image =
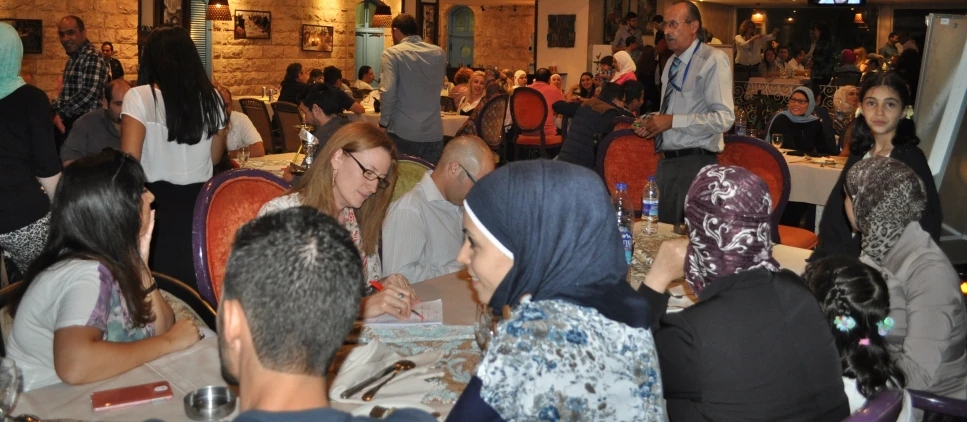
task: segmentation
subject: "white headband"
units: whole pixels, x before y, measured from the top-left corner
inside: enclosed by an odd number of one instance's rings
[[[499,241],[480,221],[473,212],[466,200],[464,200],[464,207],[467,214],[479,230],[484,234],[486,238],[498,248],[503,254],[512,259],[514,259],[514,254]]]

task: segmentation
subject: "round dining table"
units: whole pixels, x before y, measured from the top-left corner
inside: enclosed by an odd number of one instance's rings
[[[29,413],[46,420],[119,421],[158,419],[169,421],[186,420],[182,401],[186,393],[208,385],[224,386],[228,384],[221,377],[218,343],[214,333],[206,330],[207,337],[186,350],[167,355],[110,379],[83,385],[57,384],[23,393],[13,411],[14,415]],[[440,414],[440,420],[444,420],[474,372],[482,353],[474,338],[477,301],[466,269],[414,284],[414,289],[423,301],[442,299],[444,320],[440,325],[403,327],[361,327],[358,331],[358,344],[364,344],[376,339],[404,357],[428,350],[442,350],[444,355],[440,364],[444,376],[435,382],[439,389],[423,397],[422,403]],[[90,393],[99,391],[147,383],[168,380],[175,395],[170,399],[124,408],[95,412],[91,409]],[[660,223],[657,235],[644,235],[640,223],[636,223],[634,261],[629,269],[629,284],[638,289],[662,241],[684,236],[674,233],[671,226]],[[801,274],[810,251],[776,244],[773,253],[780,266]],[[331,401],[331,407],[349,412],[357,408],[360,404]],[[358,345],[348,343],[343,349],[351,349]]]

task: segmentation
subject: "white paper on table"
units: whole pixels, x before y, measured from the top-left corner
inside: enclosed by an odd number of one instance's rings
[[[374,340],[368,344],[354,348],[341,366],[331,386],[329,394],[332,401],[364,404],[360,397],[377,384],[375,383],[349,398],[344,399],[340,396],[342,392],[398,361],[404,359],[412,361],[417,366],[412,369],[401,372],[383,387],[379,391],[377,396],[380,400],[391,399],[415,402],[421,402],[426,394],[441,389],[439,383],[427,379],[443,377],[444,371],[436,367],[443,357],[443,350],[428,350],[412,356],[404,357],[399,355],[378,340]],[[388,374],[381,379],[387,379]]]
[[[440,325],[443,321],[443,312],[442,299],[430,301],[417,303],[412,309],[420,314],[424,317],[422,318],[411,312],[410,318],[406,320],[400,320],[393,316],[388,314],[384,314],[377,317],[368,318],[363,321],[364,325],[381,326],[387,327],[398,326],[425,325]]]
[[[693,305],[694,303],[686,294],[682,285],[678,285],[670,288],[668,291],[672,296],[669,298],[666,312],[678,312]]]

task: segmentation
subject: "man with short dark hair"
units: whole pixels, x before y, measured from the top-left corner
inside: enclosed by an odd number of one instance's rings
[[[282,421],[361,422],[374,420],[366,417],[355,417],[329,407],[327,374],[334,357],[358,318],[362,294],[357,283],[363,278],[361,258],[348,233],[336,220],[311,207],[300,206],[268,214],[246,224],[238,230],[227,266],[218,313],[218,337],[222,374],[226,381],[239,385],[239,422]],[[433,422],[435,418],[419,410],[398,408],[382,421]],[[276,258],[264,261],[265,253]]]
[[[375,74],[373,70],[370,66],[365,65],[360,67],[357,79],[355,83],[355,88],[362,90],[373,90],[372,84],[375,80]]]
[[[780,67],[785,72],[789,57],[789,47],[782,45],[778,47],[777,53],[776,62]]]
[[[554,105],[554,110],[559,113],[571,116],[570,125],[557,158],[559,160],[579,165],[591,169],[596,168],[594,144],[596,139],[600,140],[608,133],[612,132],[616,123],[615,119],[619,117],[633,118],[632,114],[625,109],[625,94],[630,84],[635,81],[628,81],[623,86],[610,82],[606,82],[602,85],[600,94],[595,98],[590,98],[582,103],[572,102],[559,102]],[[642,95],[641,85],[638,83],[638,96]]]
[[[64,69],[62,80],[63,85],[57,98],[51,104],[55,113],[54,123],[66,139],[75,121],[85,114],[101,107],[101,96],[103,87],[110,79],[110,73],[107,63],[89,41],[83,20],[76,16],[70,15],[61,19],[58,24],[58,33],[60,41],[69,57]]]
[[[106,61],[109,63],[110,75],[111,80],[123,78],[124,74],[123,67],[118,59],[114,58],[115,51],[113,45],[110,41],[105,41],[101,47],[101,52]]]
[[[402,13],[392,20],[391,28],[395,45],[384,49],[381,59],[380,95],[381,109],[379,125],[384,128],[396,144],[398,152],[419,157],[431,162],[438,162],[443,150],[443,130],[440,100],[440,88],[445,75],[445,54],[441,47],[422,41],[414,16]]]
[[[629,37],[634,37],[639,48],[643,46],[642,33],[640,29],[638,28],[639,18],[637,14],[633,12],[628,12],[625,16],[615,35],[611,44],[613,53],[626,49],[626,44]]]
[[[642,53],[638,41],[639,37],[631,36],[626,38],[624,50],[631,55],[632,59],[637,63]]]
[[[734,119],[730,57],[720,50],[700,42],[698,36],[704,33],[700,12],[693,2],[676,1],[665,9],[665,39],[674,55],[662,75],[663,93],[659,114],[645,116],[639,119],[640,126],[634,130],[639,136],[655,139],[656,152],[661,155],[656,172],[656,179],[660,191],[659,222],[678,225],[683,221],[685,197],[692,181],[703,166],[717,163],[717,154],[724,149],[723,133],[732,126]]]
[[[348,110],[356,114],[365,114],[364,106],[354,100],[351,90],[342,83],[342,73],[340,69],[334,66],[328,66],[323,69],[323,82],[334,90],[343,94],[338,96],[342,110]]]
[[[234,110],[231,91],[226,87],[219,85],[217,88],[222,97],[225,110],[229,115],[228,133],[226,139],[226,150],[233,158],[237,156],[237,151],[243,147],[249,147],[249,157],[260,157],[265,155],[265,149],[262,137],[249,117],[245,114]]]
[[[545,136],[552,136],[557,135],[557,129],[554,122],[554,112],[552,108],[555,103],[559,101],[566,101],[561,90],[549,84],[551,73],[547,68],[540,68],[535,73],[535,79],[528,87],[539,91],[545,99],[547,107],[547,118],[545,122],[544,130]]]
[[[631,113],[637,116],[641,107],[644,102],[644,85],[637,81],[633,81],[629,80],[622,84],[621,85],[624,91],[624,100],[625,104],[624,108]]]
[[[461,136],[448,141],[434,170],[426,171],[417,185],[389,206],[382,230],[382,269],[384,276],[398,273],[415,283],[460,270],[464,266],[455,260],[464,240],[463,230],[463,201],[477,181],[494,170],[494,158],[490,147],[477,136]]]
[[[120,149],[120,129],[121,113],[124,96],[131,87],[130,83],[122,79],[117,79],[105,84],[103,91],[103,97],[107,107],[89,112],[77,119],[60,152],[61,159],[65,166],[77,158],[93,153],[97,153],[106,148]]]
[[[343,92],[327,84],[317,84],[312,86],[300,103],[299,107],[305,117],[305,122],[316,127],[312,134],[319,140],[319,146],[315,151],[314,158],[337,130],[349,122],[347,118],[341,114],[343,110]]]
[[[287,102],[297,104],[299,99],[310,86],[308,83],[309,79],[309,72],[303,68],[302,63],[290,63],[286,69],[286,74],[283,80],[280,84],[281,88],[277,101]]]
[[[894,57],[899,55],[899,52],[897,46],[899,42],[899,35],[895,32],[891,32],[888,37],[888,39],[884,46],[879,49],[879,54],[884,57],[884,62],[888,62]]]
[[[313,68],[309,73],[309,78],[307,83],[310,85],[318,83],[323,83],[323,71],[317,68]]]

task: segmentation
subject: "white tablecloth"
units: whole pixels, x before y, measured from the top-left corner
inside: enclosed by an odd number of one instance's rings
[[[789,96],[796,87],[803,85],[811,80],[807,78],[778,78],[752,77],[748,80],[746,92],[748,94],[755,93],[769,95],[776,95]]]
[[[443,128],[443,132],[444,136],[453,137],[468,118],[469,116],[446,114],[442,116]],[[349,113],[346,114],[350,121],[362,121],[377,126],[379,125],[380,114],[368,110],[365,114],[360,115]]]
[[[836,162],[835,167],[828,165],[824,166],[812,162],[810,157],[801,157],[784,155],[789,167],[791,181],[789,201],[794,202],[800,202],[824,206],[844,167],[847,157],[832,157]]]

